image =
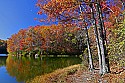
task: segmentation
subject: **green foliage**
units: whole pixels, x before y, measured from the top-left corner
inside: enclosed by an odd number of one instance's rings
[[[22,55],[25,56],[26,56],[27,52],[22,52]]]
[[[116,64],[120,66],[125,66],[125,56],[124,58],[125,54],[125,28],[124,24],[125,26],[125,21],[119,26],[120,27],[113,30],[112,31],[111,37],[109,41],[110,41],[109,45],[108,46],[108,53],[110,61],[110,63],[114,62],[118,63]]]

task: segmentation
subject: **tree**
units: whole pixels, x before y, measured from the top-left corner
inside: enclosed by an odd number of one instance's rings
[[[82,16],[86,9],[87,10],[88,18],[92,19],[93,23],[95,27],[95,33],[97,45],[98,51],[99,60],[100,70],[100,74],[104,74],[108,72],[108,66],[107,68],[105,57],[106,59],[106,48],[105,44],[106,38],[106,31],[104,27],[104,20],[102,16],[103,16],[104,12],[109,13],[109,9],[111,12],[109,15],[109,16],[113,16],[111,15],[112,11],[114,14],[116,18],[120,13],[119,11],[113,12],[114,10],[112,10],[113,7],[114,9],[117,4],[119,8],[120,7],[119,3],[125,4],[124,3],[122,0],[118,0],[118,2],[114,1],[107,1],[111,3],[107,3],[106,4],[107,0],[93,0],[95,1],[87,0],[88,1],[80,0],[59,0],[61,1],[55,0],[50,0],[52,1],[47,0],[43,1],[44,0],[39,0],[37,4],[40,8],[39,14],[45,13],[46,15],[47,13],[48,19],[46,20],[51,19],[56,19],[54,20],[58,19],[59,23],[73,23],[71,24],[77,23],[78,25],[79,19],[80,18],[87,19],[83,17]],[[81,5],[83,10],[81,13],[83,14],[81,15],[79,15],[80,10],[79,9],[79,5]],[[93,14],[92,15],[90,18],[89,14]],[[88,25],[91,26],[91,25],[92,24]],[[114,3],[116,4],[113,4]],[[91,7],[88,7],[89,6]]]
[[[110,38],[108,47],[109,51],[108,53],[109,55],[110,62],[113,66],[116,65],[118,66],[116,67],[124,67],[125,65],[124,61],[125,63],[125,56],[124,58],[125,52],[125,28],[124,23],[125,25],[125,20],[121,23],[123,24],[119,24],[119,28],[116,28],[111,31],[110,29],[110,35],[108,35],[109,40]]]
[[[94,70],[93,62],[92,57],[92,55],[90,46],[90,42],[88,32],[87,25],[85,24],[87,24],[84,19],[80,19],[83,21],[86,35],[87,41],[87,45],[89,58],[89,70],[92,71]],[[82,14],[82,9],[81,5],[79,5],[80,9],[80,14]],[[86,10],[86,12],[87,12],[87,11]],[[86,16],[86,15],[85,14],[85,16]],[[83,26],[82,27],[83,29]]]
[[[69,55],[80,54],[82,49],[83,51],[84,49],[84,36],[80,36],[82,37],[82,42],[78,40],[78,35],[76,34],[80,34],[78,32],[79,28],[75,28],[77,27],[70,24],[68,24],[64,26],[63,25],[59,25],[43,26],[31,26],[27,29],[23,30],[23,29],[18,32],[17,34],[13,34],[8,40],[8,48],[7,48],[9,53],[14,53],[16,55],[23,54],[21,55],[29,54],[29,53],[34,55],[34,53],[35,53],[42,54],[40,53],[47,54],[45,53],[52,54],[56,54],[54,55],[61,54],[71,54]],[[79,49],[80,47],[80,51]]]
[[[7,54],[7,48],[6,50],[7,46],[7,41],[5,40],[1,40],[0,38],[0,53],[3,54]]]

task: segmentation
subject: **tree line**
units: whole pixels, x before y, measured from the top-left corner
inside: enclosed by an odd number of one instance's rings
[[[40,54],[47,54],[52,55],[52,54],[56,55],[67,54],[72,55],[77,54],[77,55],[81,54],[83,50],[84,50],[86,45],[85,44],[85,39],[83,31],[80,30],[80,28],[78,28],[75,26],[68,24],[64,26],[63,25],[59,25],[43,26],[32,26],[26,29],[22,29],[17,33],[12,35],[9,39],[7,43],[8,47],[7,48],[8,52],[14,54],[23,54],[24,52],[24,56],[27,53],[32,53],[34,52]],[[80,35],[81,33],[81,37]]]
[[[5,40],[1,40],[0,38],[0,54],[7,54],[7,41]]]

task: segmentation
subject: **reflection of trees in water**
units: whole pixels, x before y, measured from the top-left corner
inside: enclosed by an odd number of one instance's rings
[[[81,61],[81,59],[77,57],[67,57],[69,58],[65,57],[61,58],[62,57],[50,57],[46,58],[48,57],[43,57],[42,60],[38,58],[37,59],[33,59],[24,57],[22,57],[18,59],[15,57],[9,56],[6,61],[6,68],[8,72],[11,76],[16,77],[17,81],[19,82],[24,81],[28,81],[26,80],[31,79],[39,75],[40,75],[44,74],[49,73],[59,68],[61,68],[66,67],[71,65],[80,63]]]
[[[5,57],[1,56],[0,59],[0,67],[3,66],[7,65],[6,64],[6,61],[7,57]]]

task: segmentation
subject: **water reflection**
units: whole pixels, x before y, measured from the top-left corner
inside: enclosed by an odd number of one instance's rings
[[[6,68],[8,72],[10,75],[11,76],[16,77],[16,80],[19,82],[23,81],[24,82],[37,76],[44,74],[49,73],[59,68],[61,68],[69,66],[75,64],[81,63],[81,59],[77,57],[43,57],[41,60],[40,58],[34,59],[23,57],[19,58],[11,56],[8,56],[7,60],[6,61]]]
[[[8,74],[5,66],[1,66],[0,69],[0,83],[18,83],[16,80],[16,78],[12,77]]]
[[[6,62],[7,56],[0,56],[0,67],[7,65],[6,64]]]
[[[7,55],[3,54],[0,54],[0,83],[18,83],[16,80],[16,78],[12,77],[9,75],[7,70],[6,69],[6,63]]]

